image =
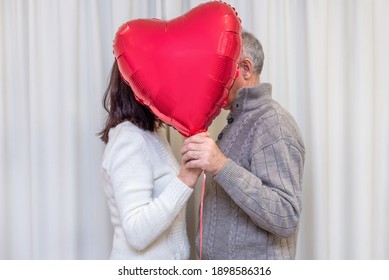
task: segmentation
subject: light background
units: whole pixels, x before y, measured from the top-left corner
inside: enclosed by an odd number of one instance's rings
[[[0,0],[0,259],[106,259],[110,251],[112,232],[100,175],[100,166],[104,145],[96,135],[103,125],[105,116],[101,101],[113,60],[112,41],[117,28],[127,20],[154,17],[168,19],[178,16],[204,1],[174,0],[66,0]],[[273,97],[294,115],[302,131],[307,150],[304,187],[303,213],[298,244],[298,259],[389,259],[389,113],[387,109],[389,102],[389,0],[239,0],[227,1],[237,9],[244,28],[254,33],[261,40],[265,53],[265,63],[261,80],[273,84]],[[191,240],[197,224],[197,210],[199,190],[188,205],[188,223]],[[183,138],[173,129],[166,131],[177,159]],[[225,123],[225,111],[214,122],[209,130],[215,138]]]

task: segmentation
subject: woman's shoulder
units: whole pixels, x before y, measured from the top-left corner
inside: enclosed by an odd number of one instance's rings
[[[128,121],[125,121],[110,129],[109,134],[108,141],[106,149],[110,150],[110,147],[114,146],[127,144],[140,149],[154,149],[157,153],[161,152],[165,152],[169,149],[169,145],[166,139],[161,131],[151,131],[145,130]]]
[[[138,140],[144,140],[148,138],[148,133],[134,124],[128,121],[125,121],[110,129],[108,143],[113,141],[118,137],[124,137],[129,139],[133,139],[135,138]],[[131,136],[131,138],[127,137]]]
[[[148,148],[150,140],[150,133],[140,128],[129,121],[125,121],[110,129],[108,138],[108,142],[105,151],[106,153],[111,151],[113,149],[118,149],[128,147],[132,147],[140,152]]]
[[[147,131],[146,131],[127,121],[125,121],[110,129],[109,134],[108,142],[105,148],[103,159],[103,162],[109,162],[113,158],[124,156],[131,156],[133,157],[138,154],[142,154],[145,158],[148,153],[150,142]]]
[[[128,131],[130,132],[142,134],[143,131],[145,131],[131,122],[129,121],[123,121],[114,127],[110,129],[110,134],[111,132],[114,133],[120,131]]]

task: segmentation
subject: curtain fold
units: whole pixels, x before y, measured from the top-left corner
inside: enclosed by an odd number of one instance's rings
[[[104,146],[97,136],[104,122],[106,115],[101,104],[113,60],[112,43],[115,32],[126,21],[137,18],[155,18],[171,19],[206,1],[181,0],[96,0],[86,1],[32,0],[0,0],[0,259],[107,259],[111,245],[112,231],[101,182],[100,167]],[[389,32],[389,2],[384,0],[333,1],[277,0],[246,0],[242,1],[226,1],[236,8],[244,28],[256,35],[264,46],[265,60],[261,81],[273,83],[273,98],[289,110],[295,118],[302,131],[307,150],[303,195],[303,212],[298,243],[298,259],[389,259],[389,222],[387,214],[389,210],[389,113],[386,107],[389,102]],[[188,233],[193,247],[197,221],[200,188],[188,203]],[[172,128],[167,128],[166,133],[176,157],[180,160],[180,149],[184,138]],[[224,110],[208,130],[214,139],[226,124]],[[191,259],[196,257],[193,249]]]

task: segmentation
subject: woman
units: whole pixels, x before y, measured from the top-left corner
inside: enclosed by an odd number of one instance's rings
[[[161,124],[149,109],[137,102],[131,87],[127,85],[121,77],[116,61],[111,72],[109,84],[104,96],[104,107],[108,113],[107,121],[100,135],[102,140],[107,144],[105,150],[102,163],[104,182],[104,187],[111,215],[111,221],[114,228],[113,244],[110,259],[188,259],[190,251],[186,230],[185,211],[187,203],[201,170],[197,169],[186,169],[182,164],[180,169],[168,144],[159,131]]]

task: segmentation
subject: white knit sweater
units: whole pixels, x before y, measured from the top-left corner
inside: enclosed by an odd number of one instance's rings
[[[179,169],[177,162],[167,142],[160,133],[142,130],[130,122],[123,122],[110,130],[108,143],[105,150],[102,165],[104,181],[104,187],[111,215],[111,221],[114,229],[113,244],[110,259],[189,259],[190,248],[187,236],[185,215],[186,203],[193,190],[183,183],[177,176]]]

